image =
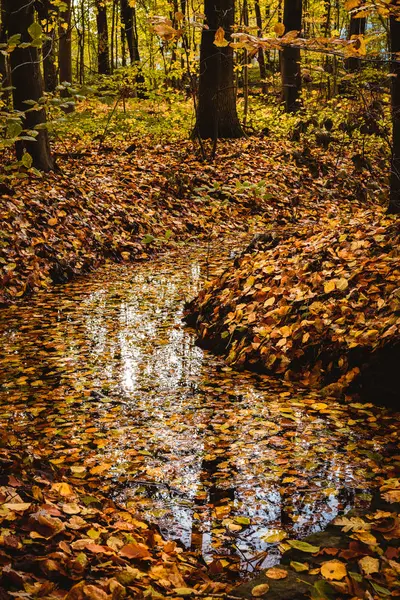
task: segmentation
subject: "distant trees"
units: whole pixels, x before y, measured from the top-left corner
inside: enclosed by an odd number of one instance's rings
[[[46,116],[44,108],[38,108],[41,99],[43,95],[43,82],[38,47],[33,41],[34,34],[31,28],[35,21],[35,10],[33,1],[21,0],[4,0],[4,25],[9,40],[14,36],[20,36],[20,42],[26,46],[17,45],[10,55],[11,80],[13,87],[13,102],[14,110],[19,111],[23,114],[23,124],[25,130],[37,130],[38,134],[35,140],[21,140],[17,142],[17,158],[22,159],[25,149],[33,159],[33,166],[43,171],[51,171],[54,167],[54,162],[51,154],[47,130],[40,127],[46,123]],[[34,102],[38,104],[30,107],[26,102]]]
[[[232,138],[238,138],[244,135],[237,113],[236,104],[236,93],[234,79],[233,49],[229,46],[227,41],[218,46],[214,43],[217,30],[224,32],[229,38],[234,22],[235,0],[205,0],[205,13],[208,29],[203,29],[201,38],[200,59],[199,94],[197,116],[195,128],[195,133],[203,139]]]

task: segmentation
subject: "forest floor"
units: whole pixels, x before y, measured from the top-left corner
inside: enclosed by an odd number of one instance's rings
[[[258,561],[264,568],[277,563],[282,552],[295,548],[313,559],[293,560],[295,572],[319,576],[310,589],[314,598],[347,597],[376,598],[399,595],[399,521],[395,503],[399,500],[397,416],[390,411],[355,401],[347,389],[357,366],[347,359],[348,346],[361,339],[366,350],[398,344],[398,221],[385,215],[388,162],[371,140],[368,157],[338,141],[327,148],[305,138],[299,142],[262,136],[218,143],[215,161],[203,162],[197,143],[135,134],[122,145],[121,138],[83,145],[73,140],[57,143],[58,171],[40,179],[30,175],[13,186],[2,183],[0,201],[2,224],[0,246],[2,322],[0,500],[1,600],[21,598],[118,600],[124,598],[235,597],[233,589]],[[340,525],[353,533],[348,550],[317,548],[298,541],[359,501],[367,512],[364,496],[379,488],[393,506]],[[295,369],[286,360],[296,357],[300,382],[282,381],[235,371],[209,354],[204,368],[193,334],[182,329],[183,302],[199,293],[194,309],[202,339],[216,345],[234,366],[258,368],[264,360],[281,376]],[[196,262],[187,262],[189,250],[198,244],[205,276],[221,241],[236,255],[235,266],[226,256],[214,282],[200,292]],[[163,533],[169,518],[177,531],[186,527],[185,502],[189,502],[192,546]],[[131,479],[144,487],[130,497],[116,498],[113,489],[130,489]],[[312,372],[322,348],[334,355],[334,367],[324,363]],[[254,233],[267,234],[245,257],[240,254]],[[166,487],[168,498],[146,496],[147,485]],[[268,598],[269,584],[264,582],[249,595]],[[274,566],[266,576],[272,581],[288,577]],[[331,395],[346,391],[348,404],[338,403]],[[324,370],[335,375],[321,381],[316,374]],[[305,361],[301,362],[303,346],[311,345]],[[323,392],[306,388],[334,384]],[[77,279],[63,289],[52,286]],[[212,551],[203,558],[210,536]],[[274,501],[281,497],[278,518]],[[86,279],[79,276],[101,268]]]

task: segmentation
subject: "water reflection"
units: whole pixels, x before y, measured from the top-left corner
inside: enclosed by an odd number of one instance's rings
[[[63,467],[87,466],[86,478],[101,476],[110,493],[120,501],[132,505],[147,518],[158,523],[164,535],[181,541],[185,546],[200,550],[208,561],[217,556],[239,563],[242,569],[252,569],[257,564],[272,565],[279,555],[278,543],[269,541],[271,534],[284,530],[297,538],[321,528],[355,500],[357,490],[367,489],[370,475],[385,472],[390,455],[398,453],[395,420],[382,409],[345,406],[330,403],[326,410],[314,407],[319,395],[295,389],[286,384],[245,373],[233,373],[218,359],[206,354],[194,345],[193,334],[181,326],[183,301],[193,295],[202,283],[203,263],[201,247],[141,265],[109,267],[93,276],[36,297],[28,304],[1,312],[0,421],[2,443],[29,448]],[[225,252],[213,251],[217,270]]]

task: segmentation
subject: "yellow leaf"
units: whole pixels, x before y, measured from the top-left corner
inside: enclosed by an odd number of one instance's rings
[[[2,505],[4,507],[11,511],[19,512],[23,512],[29,509],[31,505],[31,503],[24,503],[20,502],[22,503],[6,503]]]
[[[346,0],[344,5],[345,9],[345,10],[349,11],[360,6],[361,2],[361,0]]]
[[[383,494],[383,498],[388,502],[391,503],[396,502],[400,502],[400,490],[390,490]]]
[[[351,537],[360,541],[368,545],[375,545],[377,542],[375,536],[370,533],[366,531],[359,531],[350,536]]]
[[[280,330],[281,335],[285,338],[289,337],[291,333],[291,327],[287,326],[282,326]]]
[[[273,305],[275,301],[275,296],[271,296],[271,297],[267,299],[264,303],[264,307],[268,307]]]
[[[285,30],[285,25],[284,27],[283,23],[277,22],[274,27],[274,31],[278,37],[280,37],[284,34]]]
[[[341,279],[336,280],[336,288],[341,291],[343,291],[348,288],[348,280],[344,278],[339,278]]]
[[[261,537],[262,540],[267,543],[274,543],[279,542],[285,539],[287,536],[286,532],[285,532],[281,530],[271,530],[271,532]]]
[[[223,28],[219,27],[215,34],[214,43],[217,47],[224,47],[228,46],[229,42],[225,39],[225,32]]]
[[[51,218],[48,220],[48,224],[51,226],[52,226],[56,225],[58,221],[57,218]]]
[[[284,569],[276,567],[272,567],[272,568],[266,570],[265,574],[268,578],[276,580],[284,579],[288,576],[288,572]]]
[[[335,280],[331,280],[324,283],[324,291],[325,293],[329,293],[336,289],[336,285]]]
[[[364,556],[363,558],[358,561],[358,563],[363,572],[367,575],[374,573],[379,573],[379,560],[376,558],[369,556]]]
[[[90,471],[91,474],[100,474],[104,472],[109,470],[111,468],[112,464],[108,463],[104,463],[92,468]]]
[[[347,576],[347,572],[346,567],[344,563],[335,559],[322,563],[321,568],[321,573],[325,579],[334,580],[340,580]]]
[[[266,584],[260,584],[254,587],[251,592],[253,597],[261,597],[265,595],[268,591],[269,589],[269,585],[265,583]]]
[[[54,483],[51,488],[51,491],[56,491],[61,496],[65,497],[73,495],[73,490],[69,484],[67,483],[62,482],[60,483]]]

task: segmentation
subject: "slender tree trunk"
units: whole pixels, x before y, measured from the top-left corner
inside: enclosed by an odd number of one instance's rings
[[[9,76],[8,61],[6,56],[0,53],[0,87],[9,87]],[[4,0],[0,0],[0,43],[5,43],[7,39],[7,35],[6,31],[5,22],[6,15],[5,10]]]
[[[50,8],[50,4],[49,0],[40,0],[36,3],[36,7],[39,19],[42,24],[45,22],[44,29],[46,36],[51,39],[46,39],[43,43],[42,51],[43,57],[43,65],[44,83],[45,91],[52,92],[57,88],[57,71],[55,61],[56,61],[55,44],[55,30],[51,23]]]
[[[300,48],[287,47],[282,50],[281,65],[281,69],[283,89],[283,96],[285,107],[285,111],[291,113],[296,111],[300,108],[299,96],[301,89]],[[285,26],[285,32],[296,30],[300,32],[302,24],[302,0],[284,0],[284,10],[283,23]]]
[[[122,66],[126,68],[126,39],[125,30],[123,26],[122,25],[120,29],[121,41],[121,46],[122,62]]]
[[[365,31],[366,23],[366,18],[354,18],[352,15],[350,19],[349,29],[349,33],[348,38],[351,39],[353,35],[364,35]],[[361,67],[361,62],[359,58],[353,57],[349,57],[345,62],[345,67],[348,71],[353,72],[359,71]]]
[[[266,81],[266,70],[264,50],[261,47],[258,51],[258,60],[260,73],[261,85],[261,90],[263,94],[267,94],[268,89]],[[255,10],[256,22],[258,30],[257,36],[262,38],[262,19],[260,7],[260,0],[255,0],[254,6]]]
[[[218,47],[214,45],[215,32],[220,26],[224,29],[226,38],[228,39],[234,22],[234,0],[205,0],[205,9],[206,21],[209,29],[203,29],[201,41],[200,60],[199,97],[197,120],[194,133],[204,139],[231,138],[238,138],[244,135],[237,113],[233,66],[233,50],[230,46]]]
[[[23,121],[24,128],[33,130],[36,126],[46,123],[46,115],[44,109],[37,111],[27,110],[26,100],[33,100],[37,102],[43,95],[43,82],[40,67],[39,53],[37,47],[29,46],[25,48],[17,47],[10,55],[11,76],[13,88],[13,98],[14,110],[26,112]],[[5,0],[6,22],[6,28],[9,37],[20,34],[22,42],[30,43],[31,38],[27,30],[34,21],[34,4],[25,0]],[[17,145],[17,158],[21,159],[25,149],[33,157],[33,164],[36,168],[47,172],[55,168],[51,154],[47,130],[41,130],[35,141],[20,141]]]
[[[83,0],[81,0],[80,13],[80,27],[77,33],[78,33],[79,59],[78,71],[79,75],[79,80],[80,84],[84,84],[85,80],[85,72],[84,68],[85,64],[85,42],[86,36],[85,13],[85,6]]]
[[[400,214],[400,63],[397,55],[397,61],[393,59],[392,66],[391,88],[392,108],[393,136],[391,167],[390,192],[390,197],[388,213]],[[390,19],[390,38],[392,55],[396,59],[396,54],[400,52],[400,22],[393,15]]]
[[[110,56],[108,36],[108,26],[106,6],[104,0],[96,0],[97,17],[98,49],[98,70],[99,74],[108,75],[110,74]]]
[[[112,7],[111,31],[111,36],[110,59],[110,67],[111,75],[114,71],[115,63],[115,39],[116,19],[115,21],[116,15],[115,10],[116,8],[115,1],[113,0]]]
[[[72,39],[71,16],[71,0],[64,0],[64,4],[66,5],[65,10],[60,11],[59,43],[59,75],[60,83],[65,83],[63,82],[72,83]]]

